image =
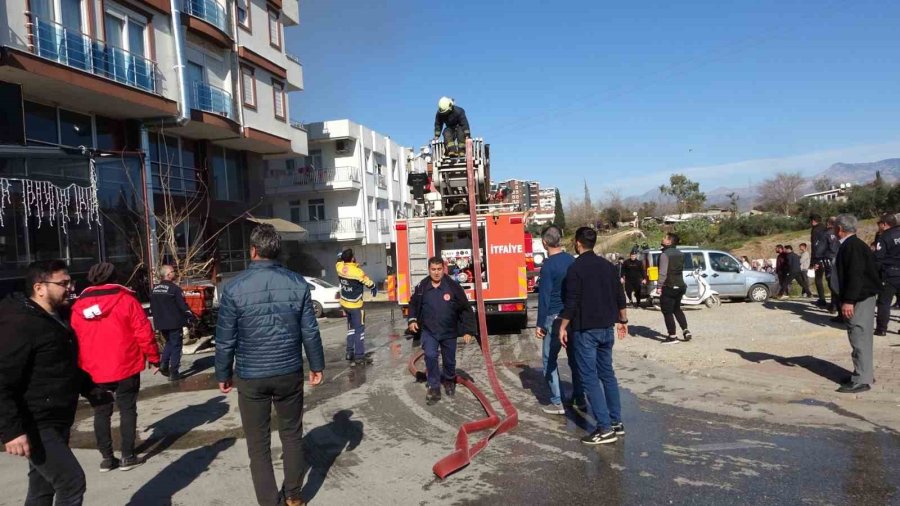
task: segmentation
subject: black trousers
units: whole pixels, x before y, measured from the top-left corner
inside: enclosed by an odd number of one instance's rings
[[[465,141],[466,137],[462,126],[458,126],[454,128],[446,127],[443,131],[443,135],[445,148],[445,152],[450,153],[459,153],[461,154],[465,152]]]
[[[300,498],[304,468],[302,440],[303,380],[302,370],[291,374],[259,379],[236,379],[240,413],[248,448],[251,475],[258,503],[262,506],[274,506],[283,504],[283,498]],[[284,477],[283,488],[277,487],[272,463],[271,444],[271,413],[273,404],[276,411],[279,435],[282,445]]]
[[[626,299],[631,300],[636,300],[635,304],[639,306],[641,302],[642,279],[628,279],[626,276],[625,280],[624,287]]]
[[[52,506],[54,502],[58,506],[82,506],[86,485],[85,475],[82,468],[69,447],[70,427],[41,427],[28,431],[28,436],[32,454],[29,459],[28,490],[24,505],[29,506]]]
[[[789,293],[792,282],[795,281],[800,285],[803,296],[811,295],[806,271],[789,273],[784,280],[782,290],[785,295]]]
[[[681,308],[681,302],[687,288],[683,286],[678,288],[663,287],[660,297],[660,304],[669,337],[677,335],[676,319],[682,330],[687,330],[688,324],[685,316]]]
[[[817,293],[818,303],[827,303],[824,287],[826,282],[831,294],[831,304],[836,307],[838,306],[838,302],[836,293],[832,286],[831,279],[831,274],[832,260],[827,258],[816,259],[813,265],[819,265],[819,269],[816,270],[815,278],[815,282]]]
[[[104,458],[112,458],[114,454],[111,432],[111,418],[114,408],[114,403],[119,407],[120,417],[121,454],[125,458],[134,456],[137,419],[137,400],[140,387],[140,373],[117,382],[98,384],[99,387],[114,394],[115,402],[111,400],[107,403],[94,406],[94,430],[98,449]]]
[[[875,330],[880,331],[887,331],[889,322],[891,309],[895,295],[900,294],[900,279],[892,279],[883,281],[882,290],[878,297],[877,304],[877,313]]]

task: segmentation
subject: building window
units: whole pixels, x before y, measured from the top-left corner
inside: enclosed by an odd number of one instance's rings
[[[396,159],[391,159],[391,167],[392,177],[394,181],[399,181],[399,167],[398,163]]]
[[[198,191],[199,169],[198,165],[200,158],[197,154],[197,146],[195,141],[187,139],[150,133],[149,138],[149,158],[151,177],[151,183],[155,192],[166,194],[193,195]]]
[[[248,31],[252,31],[251,24],[251,11],[250,0],[236,0],[236,8],[238,25]]]
[[[278,49],[281,49],[281,24],[278,12],[271,9],[268,11],[269,27],[269,33],[270,45]]]
[[[35,141],[40,143],[59,144],[59,137],[57,117],[57,112],[55,107],[26,101],[24,106],[25,110],[25,121],[26,139],[29,141]]]
[[[325,220],[325,204],[324,199],[309,199],[308,205],[309,221],[321,221]]]
[[[376,221],[378,212],[377,206],[377,202],[374,198],[370,198],[369,201],[370,212],[369,213],[369,221]]]
[[[365,153],[365,162],[366,170],[369,174],[374,172],[374,170],[372,162],[372,151],[366,148]]]
[[[61,145],[77,147],[78,146],[84,146],[89,147],[93,146],[93,133],[92,118],[89,116],[62,109],[59,110]]]
[[[310,150],[308,155],[306,159],[308,164],[312,167],[318,169],[324,168],[322,158],[322,154],[321,150]]]
[[[243,158],[240,152],[217,147],[213,149],[212,157],[213,197],[218,200],[239,201],[245,200],[247,196],[245,176],[246,172]]]
[[[286,106],[284,84],[273,79],[272,81],[274,102],[274,114],[276,119],[283,121],[285,121],[286,115]]]
[[[254,69],[241,66],[242,84],[242,99],[245,106],[255,110],[256,107],[256,85],[254,73]]]
[[[302,208],[300,200],[289,201],[290,211],[290,221],[298,224],[302,222],[301,215],[301,208]]]

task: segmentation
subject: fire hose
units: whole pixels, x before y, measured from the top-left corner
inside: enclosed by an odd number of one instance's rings
[[[475,200],[477,195],[475,182],[472,139],[466,139],[466,163],[470,221],[472,233],[472,251],[476,306],[478,322],[479,340],[491,389],[504,411],[504,417],[499,416],[486,396],[472,381],[459,375],[456,376],[456,383],[464,386],[479,400],[488,417],[464,423],[458,430],[454,451],[439,460],[433,467],[433,473],[442,479],[468,465],[475,456],[488,445],[493,438],[514,428],[518,423],[518,412],[509,400],[498,380],[492,358],[487,330],[484,302],[482,291],[482,264],[480,238],[478,233],[477,212]],[[417,377],[421,373],[415,364],[424,356],[424,351],[419,351],[411,356],[408,366],[410,373]],[[470,446],[470,435],[487,430],[491,431],[485,436]]]

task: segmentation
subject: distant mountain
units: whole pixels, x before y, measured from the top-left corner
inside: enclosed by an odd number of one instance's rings
[[[880,172],[882,177],[885,182],[892,183],[900,181],[900,158],[892,158],[875,162],[859,163],[836,163],[831,165],[828,169],[810,178],[814,180],[823,177],[827,177],[836,183],[851,183],[860,184],[872,182],[875,178],[876,172]]]

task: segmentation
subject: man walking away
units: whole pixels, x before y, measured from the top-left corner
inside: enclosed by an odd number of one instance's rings
[[[365,349],[365,317],[363,297],[365,289],[369,289],[373,297],[378,293],[374,283],[358,265],[352,249],[345,249],[341,255],[341,260],[337,262],[336,268],[340,283],[340,304],[346,315],[348,328],[347,337],[346,360],[351,362],[351,367],[372,364],[372,359],[367,357]]]
[[[281,252],[281,238],[271,225],[257,225],[250,235],[250,266],[227,284],[222,293],[216,331],[216,375],[221,393],[229,393],[236,383],[242,424],[247,442],[251,475],[258,504],[265,506],[287,505],[294,506],[304,504],[300,495],[304,470],[302,440],[303,376],[302,349],[306,352],[310,368],[309,379],[312,386],[322,383],[324,364],[324,351],[308,285],[302,276],[283,267],[275,260]],[[276,485],[271,456],[271,412],[274,404],[283,452],[284,485],[280,490]]]
[[[10,296],[0,302],[0,361],[0,437],[8,454],[28,458],[28,489],[24,504],[29,505],[50,505],[81,506],[86,488],[84,472],[69,447],[70,430],[74,420],[79,393],[86,396],[93,403],[102,397],[88,377],[78,366],[78,351],[76,337],[59,316],[58,310],[66,304],[73,285],[64,262],[57,260],[31,263],[25,275],[25,298]]]
[[[821,216],[817,214],[810,215],[811,234],[810,238],[811,248],[812,266],[815,271],[815,282],[817,293],[817,298],[816,305],[823,308],[829,307],[829,303],[826,299],[825,294],[825,284],[827,280],[830,289],[830,280],[832,265],[834,258],[832,250],[832,239],[833,233],[822,220]]]
[[[873,347],[873,329],[876,300],[881,288],[881,284],[874,255],[866,243],[856,236],[857,220],[853,215],[843,214],[835,219],[834,231],[841,243],[835,262],[836,279],[831,280],[838,290],[841,303],[840,314],[845,320],[849,339],[852,349],[854,372],[837,391],[843,393],[857,393],[869,390],[874,380]]]
[[[456,358],[457,338],[462,334],[466,343],[471,342],[475,329],[474,314],[463,289],[457,282],[446,276],[443,259],[439,257],[433,257],[428,260],[429,277],[422,280],[415,288],[409,304],[408,330],[413,333],[421,331],[421,341],[425,356],[427,380],[426,400],[430,405],[441,399],[440,384],[443,383],[446,394],[450,397],[455,396],[456,376]],[[438,350],[442,358],[443,371],[438,366]]]
[[[438,104],[438,110],[435,117],[434,130],[434,140],[438,139],[443,131],[445,151],[445,155],[452,158],[465,156],[465,147],[466,139],[470,137],[470,130],[465,111],[461,107],[457,106],[452,98],[448,97],[441,97]]]
[[[786,298],[789,280],[790,267],[788,263],[788,256],[783,245],[780,244],[776,246],[776,260],[775,271],[779,281],[779,287],[778,298]]]
[[[645,282],[646,274],[643,262],[637,258],[637,252],[632,251],[628,259],[623,262],[621,268],[621,281],[624,285],[626,298],[630,300],[635,308],[640,308],[642,287]]]
[[[92,286],[84,290],[73,306],[72,327],[78,339],[80,349],[79,364],[103,390],[113,393],[120,412],[121,461],[114,456],[111,428],[113,409],[112,396],[108,402],[94,406],[94,430],[98,448],[103,458],[100,467],[100,473],[117,468],[125,472],[144,463],[134,452],[137,423],[137,400],[140,387],[140,373],[146,368],[145,361],[157,368],[161,359],[151,326],[142,307],[131,290],[118,284],[118,274],[113,264],[103,262],[90,267],[87,277]]]
[[[687,320],[681,308],[681,301],[686,291],[686,285],[683,277],[684,263],[684,253],[677,248],[679,241],[679,236],[674,233],[668,233],[662,241],[662,252],[659,258],[659,276],[657,289],[660,299],[660,304],[667,330],[667,337],[661,344],[678,344],[676,319],[682,330],[685,343],[693,338],[688,328]]]
[[[622,422],[619,389],[612,362],[612,353],[615,336],[614,324],[618,322],[618,337],[623,339],[627,331],[627,316],[625,295],[615,267],[609,262],[592,252],[596,242],[596,231],[588,227],[580,227],[575,233],[576,249],[579,255],[567,271],[566,282],[565,305],[560,326],[560,340],[569,353],[575,353],[582,384],[590,402],[592,414],[597,424],[595,430],[580,440],[586,445],[611,444],[626,433]]]
[[[182,289],[174,282],[176,275],[172,265],[162,265],[159,270],[161,282],[154,287],[150,297],[151,309],[154,320],[154,325],[166,340],[161,359],[160,373],[168,377],[170,381],[176,381],[181,378],[179,373],[183,342],[183,328],[196,318],[186,303]]]
[[[882,280],[882,288],[878,300],[876,327],[874,335],[885,336],[887,332],[893,298],[900,292],[900,230],[896,214],[883,214],[878,223],[881,233],[876,243],[874,255]]]
[[[563,296],[565,292],[564,283],[567,271],[575,260],[573,256],[563,251],[560,243],[562,236],[561,230],[555,226],[549,226],[542,232],[542,244],[548,255],[541,267],[541,283],[542,287],[539,291],[538,311],[536,327],[536,337],[543,340],[543,373],[551,392],[551,405],[543,408],[544,413],[564,415],[558,368],[558,356],[561,349],[561,343],[559,339],[559,326],[561,322],[559,315],[564,307]],[[573,380],[573,404],[582,407],[586,404],[575,364],[575,356],[573,352],[567,353]]]
[[[811,264],[811,256],[809,252],[807,243],[800,243],[799,248],[799,252],[801,267],[801,269],[806,276]]]
[[[781,298],[788,298],[791,284],[795,281],[800,285],[802,294],[805,298],[811,296],[806,273],[802,268],[802,261],[800,256],[794,252],[791,245],[786,245],[784,250],[787,257],[788,273],[785,285],[785,294]]]

